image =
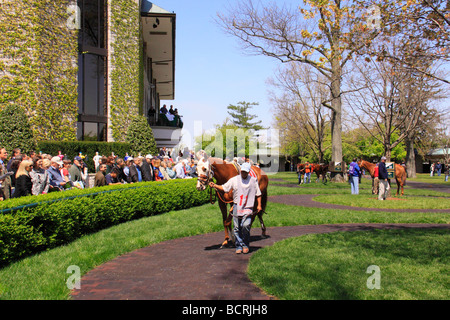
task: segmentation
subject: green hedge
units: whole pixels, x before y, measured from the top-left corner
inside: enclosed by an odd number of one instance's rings
[[[209,193],[197,191],[195,187],[196,183],[195,179],[175,180],[156,182],[148,182],[135,184],[103,187],[86,190],[76,190],[37,196],[31,196],[18,199],[8,205],[9,201],[5,201],[1,208],[0,221],[0,266],[4,266],[12,262],[47,249],[56,247],[70,242],[84,235],[98,231],[130,220],[201,205],[209,202]]]
[[[113,142],[103,142],[81,141],[68,142],[54,141],[40,141],[37,146],[37,154],[40,151],[54,156],[57,155],[59,150],[71,160],[81,152],[87,158],[85,161],[88,166],[88,170],[92,173],[95,172],[95,166],[93,161],[96,151],[101,155],[109,156],[113,151],[115,155],[123,158],[126,153],[130,154],[131,146],[129,143]]]

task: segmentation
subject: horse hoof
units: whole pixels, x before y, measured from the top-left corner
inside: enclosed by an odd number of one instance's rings
[[[229,247],[230,245],[231,240],[228,239],[226,240],[221,244],[220,249],[222,249],[226,247]]]

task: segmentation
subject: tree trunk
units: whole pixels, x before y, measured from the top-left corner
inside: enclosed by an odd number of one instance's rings
[[[332,103],[331,101],[332,113],[331,125],[332,143],[332,162],[343,162],[342,151],[342,111],[341,88],[341,68],[339,63],[333,63],[333,80],[331,85]],[[334,182],[345,182],[344,178],[342,173],[333,173],[331,179]]]
[[[389,149],[387,149],[385,153],[386,161],[387,162],[391,162],[391,150]]]
[[[405,142],[407,155],[406,153],[406,163],[407,177],[410,178],[416,178],[416,163],[414,147],[414,140],[412,139],[406,139]]]

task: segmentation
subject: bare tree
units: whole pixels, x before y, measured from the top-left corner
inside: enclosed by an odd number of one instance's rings
[[[366,2],[366,5],[373,5],[380,9],[380,17],[384,25],[381,37],[387,41],[395,37],[399,41],[409,44],[411,59],[401,61],[398,56],[385,45],[371,47],[367,50],[372,56],[393,61],[401,62],[408,66],[416,72],[422,73],[445,83],[450,84],[449,80],[441,75],[434,73],[425,65],[414,63],[419,60],[440,60],[446,62],[450,62],[450,0],[394,0],[390,1],[380,0],[361,0]]]
[[[426,117],[433,110],[430,103],[433,99],[437,99],[439,91],[437,83],[423,73],[417,72],[405,65],[386,60],[378,61],[366,58],[364,62],[360,61],[355,64],[358,71],[358,79],[352,82],[357,86],[364,86],[365,88],[353,94],[347,96],[348,102],[358,120],[384,147],[386,159],[390,160],[392,149],[402,142],[406,141],[410,148],[420,129],[424,127]],[[408,156],[409,162],[407,167],[414,167],[412,156],[410,149]],[[401,57],[402,51],[397,49],[397,55]]]
[[[288,144],[293,141],[298,141],[302,145],[307,146],[309,150],[313,152],[320,163],[324,163],[324,154],[331,146],[325,143],[330,129],[330,112],[328,108],[324,107],[323,103],[330,100],[330,90],[324,82],[324,77],[317,73],[309,66],[292,63],[288,63],[285,68],[281,68],[276,74],[274,78],[268,80],[269,84],[275,89],[271,93],[271,100],[274,105],[274,109],[276,125],[279,128],[287,131],[287,138],[284,142]]]
[[[379,33],[376,29],[369,29],[367,21],[368,10],[356,2],[336,0],[324,1],[304,1],[301,7],[292,7],[273,3],[265,5],[253,0],[239,1],[238,7],[232,8],[225,14],[218,14],[220,24],[226,32],[238,38],[248,52],[265,55],[279,60],[284,63],[291,62],[306,64],[312,67],[326,78],[329,86],[330,94],[330,102],[323,105],[331,110],[332,161],[338,162],[342,161],[342,81],[343,71],[347,64],[358,51],[369,45]],[[342,175],[337,175],[334,180],[343,181]]]

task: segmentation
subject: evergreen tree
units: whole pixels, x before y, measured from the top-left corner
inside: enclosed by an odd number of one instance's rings
[[[255,102],[249,103],[244,101],[239,103],[236,105],[231,105],[231,104],[227,107],[228,113],[232,118],[232,123],[239,128],[255,130],[255,131],[260,130],[265,128],[260,125],[261,120],[253,123],[251,121],[258,117],[254,115],[248,113],[248,110],[254,106],[258,106],[260,104]]]
[[[5,148],[10,155],[14,148],[20,148],[22,153],[27,153],[30,151],[35,149],[35,142],[28,118],[25,111],[22,107],[15,105],[6,105],[0,112],[0,146]]]
[[[127,133],[126,140],[131,146],[131,151],[134,156],[138,156],[139,152],[143,157],[147,154],[155,155],[158,151],[151,127],[149,125],[146,118],[140,115],[134,118],[129,125]]]

